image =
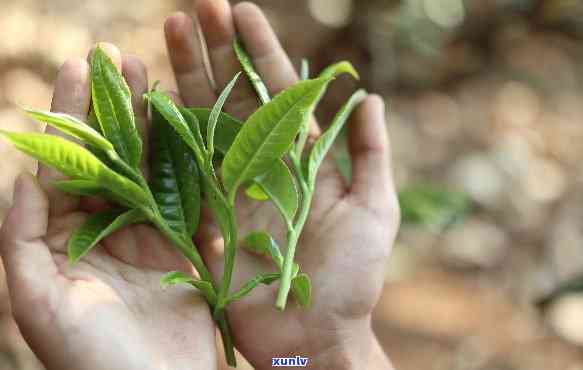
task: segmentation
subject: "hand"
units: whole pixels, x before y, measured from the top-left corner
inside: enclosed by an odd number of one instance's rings
[[[80,225],[88,214],[105,205],[95,200],[73,198],[55,190],[49,183],[62,177],[49,168],[40,167],[38,179],[26,174],[20,175],[15,187],[13,206],[5,220],[0,233],[0,251],[5,265],[14,317],[28,344],[48,369],[107,370],[120,369],[216,369],[215,327],[204,299],[193,290],[176,287],[161,292],[159,280],[165,271],[180,269],[193,274],[192,268],[174,250],[155,229],[144,225],[129,227],[112,235],[74,266],[69,265],[66,253],[66,243],[72,231]],[[51,111],[68,113],[86,121],[90,103],[90,84],[88,63],[84,60],[70,60],[61,67],[56,81]],[[127,56],[122,59],[119,50],[112,45],[101,44],[122,72],[132,91],[134,106],[146,142],[147,131],[145,110],[141,98],[147,87],[146,69],[138,59]],[[48,127],[47,132],[59,134]]]
[[[278,285],[257,289],[250,295],[230,305],[228,310],[237,348],[258,369],[271,367],[271,357],[295,355],[308,356],[313,367],[329,369],[362,368],[364,362],[370,368],[386,369],[390,367],[371,330],[371,313],[379,297],[383,285],[385,266],[399,223],[398,205],[390,171],[389,146],[385,128],[384,105],[378,96],[368,96],[353,115],[349,128],[349,146],[352,159],[353,181],[348,187],[331,161],[323,165],[318,178],[312,209],[297,250],[296,259],[302,270],[310,275],[313,285],[313,300],[310,309],[299,309],[290,303],[284,313],[273,308]],[[192,19],[181,13],[170,16],[165,25],[168,50],[182,98],[188,106],[212,106],[217,94],[240,68],[231,46],[237,30],[270,92],[274,94],[296,82],[298,78],[293,66],[283,50],[261,10],[251,3],[240,3],[232,8],[226,0],[198,0],[196,12],[207,47],[217,90],[206,78],[202,56]],[[269,229],[278,240],[284,240],[281,228],[277,229],[279,218],[270,204],[253,202],[240,197],[240,237],[251,231]],[[196,242],[216,279],[222,275],[222,240],[213,225],[201,226]],[[257,273],[273,270],[270,263],[239,249],[232,286],[235,290]],[[246,118],[257,106],[257,100],[249,85],[240,81],[226,103],[226,111],[242,119]],[[311,140],[316,139],[320,131],[315,121],[311,128]]]

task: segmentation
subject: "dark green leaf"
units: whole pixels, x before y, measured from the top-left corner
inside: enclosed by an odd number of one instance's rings
[[[256,287],[260,284],[269,285],[280,278],[281,274],[279,273],[268,273],[264,274],[259,274],[254,278],[246,283],[240,290],[232,294],[227,300],[227,304],[240,299],[252,291]]]
[[[150,163],[150,188],[163,217],[174,230],[192,237],[198,226],[200,211],[200,184],[198,167],[192,151],[188,149],[174,129],[166,121],[156,109],[152,109],[152,153]]]
[[[252,251],[261,255],[267,256],[271,257],[272,260],[280,269],[283,263],[283,257],[280,251],[279,247],[277,243],[268,233],[261,231],[256,231],[248,234],[245,238],[243,242],[243,246]]]
[[[215,291],[211,283],[206,281],[195,279],[188,275],[182,272],[177,271],[173,271],[166,274],[161,278],[161,284],[163,288],[173,285],[182,284],[188,284],[198,289],[203,295],[209,304],[213,307],[216,303],[217,299]]]
[[[145,221],[145,219],[141,211],[133,209],[124,213],[113,210],[108,210],[89,216],[83,225],[73,233],[68,242],[68,254],[70,263],[74,264],[83,256],[88,252],[104,238],[116,231],[128,225]]]
[[[260,77],[255,70],[254,66],[248,54],[239,39],[235,39],[233,46],[238,59],[249,81],[253,87],[262,105],[263,104],[267,104],[270,100],[269,92]]]
[[[209,154],[209,158],[212,159],[214,152],[214,141],[215,129],[217,125],[218,120],[224,104],[229,95],[233,88],[240,74],[240,72],[235,75],[235,76],[227,85],[222,92],[214,105],[209,117],[207,128],[207,145]]]
[[[249,117],[223,160],[222,169],[223,182],[230,198],[234,200],[234,195],[239,186],[268,171],[283,155],[291,146],[301,126],[307,124],[313,110],[323,94],[330,80],[325,78],[305,81],[300,82],[279,94],[269,103],[261,107]]]
[[[120,157],[133,168],[138,168],[141,159],[142,147],[141,139],[136,127],[134,114],[132,109],[131,94],[128,86],[119,72],[108,56],[98,47],[93,50],[91,58],[91,77],[93,109],[105,137],[112,143]]]
[[[144,95],[144,96],[152,105],[176,131],[185,143],[199,158],[199,160],[203,160],[205,157],[203,150],[199,145],[197,140],[192,132],[188,123],[183,116],[178,108],[168,96],[158,91],[152,91]]]
[[[45,122],[49,125],[54,127],[67,134],[82,141],[84,143],[107,152],[110,151],[114,151],[113,145],[108,141],[97,131],[87,124],[70,115],[60,113],[46,112],[29,109],[26,109],[27,114],[33,118],[40,121]]]
[[[309,276],[304,273],[302,273],[293,278],[292,283],[292,291],[296,300],[299,305],[303,307],[307,307],[310,305],[311,297],[311,284]]]
[[[471,207],[471,203],[467,195],[459,192],[449,191],[428,185],[415,185],[401,190],[398,195],[401,209],[402,219],[404,223],[422,225],[436,227],[442,227],[447,226],[460,220],[468,213]]]
[[[235,118],[223,112],[219,116],[214,136],[214,145],[217,150],[223,154],[226,154],[236,137],[242,127],[243,123]],[[211,111],[206,108],[188,108],[187,110],[193,114],[197,118],[200,125],[200,129],[204,132],[206,132]]]
[[[347,121],[353,111],[356,107],[366,96],[366,92],[363,90],[357,90],[350,98],[335,116],[330,126],[325,133],[320,136],[314,145],[307,159],[308,163],[306,167],[308,172],[307,174],[308,184],[312,187],[314,186],[317,172],[326,155],[332,146],[336,138]]]

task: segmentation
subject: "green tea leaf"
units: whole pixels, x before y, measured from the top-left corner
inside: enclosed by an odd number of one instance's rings
[[[280,212],[285,221],[292,223],[298,207],[299,201],[298,193],[294,179],[287,165],[281,160],[275,163],[268,172],[258,176],[254,180],[258,187],[269,197]]]
[[[231,147],[225,156],[222,166],[223,182],[230,198],[234,200],[234,195],[239,185],[252,180],[256,177],[268,171],[283,155],[291,146],[301,126],[307,123],[313,110],[323,94],[330,80],[325,78],[305,81],[300,82],[279,94],[270,102],[264,105],[251,115],[240,131]]]
[[[188,147],[201,159],[206,158],[202,150],[197,143],[197,140],[192,132],[188,123],[178,108],[168,96],[158,91],[152,91],[144,95],[144,96],[152,105],[176,131]]]
[[[306,176],[310,187],[314,187],[317,172],[326,155],[332,146],[336,138],[352,113],[356,107],[366,96],[366,92],[363,90],[357,90],[350,98],[335,116],[330,126],[325,133],[321,135],[315,143],[308,158],[307,168],[307,172]]]
[[[72,177],[98,181],[103,173],[107,171],[107,167],[85,148],[68,140],[52,135],[37,133],[20,133],[1,131],[0,133],[18,149],[34,157],[45,164],[54,167],[67,176]]]
[[[269,285],[280,278],[281,274],[279,273],[268,273],[264,274],[258,274],[256,277],[249,281],[238,291],[229,296],[227,300],[227,304],[240,299],[251,292],[252,290],[260,284]]]
[[[192,237],[197,228],[200,215],[200,190],[199,170],[192,151],[188,149],[174,129],[166,121],[156,109],[152,109],[152,153],[150,163],[150,188],[163,217],[174,230]]]
[[[210,207],[213,214],[214,218],[218,225],[224,240],[226,246],[229,242],[231,237],[231,228],[229,212],[224,203],[220,199],[220,195],[216,193],[215,188],[205,185],[205,192],[207,196],[206,199]]]
[[[166,274],[161,278],[160,282],[162,287],[165,288],[172,285],[183,284],[188,284],[194,287],[200,291],[211,306],[216,305],[217,299],[215,291],[211,283],[206,281],[195,279],[188,275],[182,272],[177,271],[173,271]]]
[[[142,189],[130,180],[114,172],[110,169],[85,148],[68,140],[52,135],[37,133],[16,133],[0,131],[3,136],[20,150],[33,157],[46,165],[54,168],[74,179],[80,179],[95,182],[136,206],[142,206],[150,201]]]
[[[228,151],[240,130],[243,124],[242,122],[226,113],[223,112],[219,114],[218,122],[215,129],[214,140],[215,149],[224,154]],[[204,132],[206,132],[210,116],[211,110],[206,108],[187,108],[187,110],[197,118],[200,125],[200,129]],[[182,115],[186,118],[186,115]]]
[[[74,196],[85,197],[99,197],[113,202],[126,207],[131,208],[136,206],[109,190],[103,186],[95,182],[86,180],[63,180],[52,182],[51,185],[63,192]]]
[[[467,195],[463,193],[445,190],[429,185],[414,185],[401,190],[398,194],[403,223],[421,225],[435,227],[445,227],[462,219],[470,211],[471,203]]]
[[[29,109],[26,109],[27,114],[31,117],[39,121],[45,122],[49,125],[54,127],[67,134],[82,141],[84,143],[104,151],[105,152],[114,151],[114,146],[97,131],[87,124],[72,116],[66,114],[60,113],[46,112]]]
[[[207,145],[209,154],[209,158],[212,160],[214,152],[214,140],[215,130],[221,112],[224,104],[229,95],[238,79],[240,75],[240,72],[235,75],[235,76],[227,85],[222,92],[214,105],[209,117],[207,128]]]
[[[93,50],[91,58],[91,77],[93,109],[105,137],[112,143],[120,157],[133,168],[139,168],[142,151],[142,144],[140,136],[137,130],[132,106],[130,89],[120,73],[110,59],[103,50],[98,47]]]
[[[254,183],[248,187],[245,191],[245,194],[250,198],[259,201],[265,201],[269,200],[269,197],[262,189],[257,183]]]
[[[199,120],[189,109],[182,107],[178,107],[178,108],[187,124],[190,130],[193,134],[196,143],[202,152],[205,152],[206,145],[201,132],[201,124]],[[204,129],[206,130],[207,125]]]
[[[85,180],[62,180],[53,182],[52,185],[59,190],[65,193],[70,194],[77,196],[85,196],[89,197],[96,196],[104,196],[108,191],[99,184],[93,181]]]
[[[355,69],[350,62],[342,61],[329,66],[320,73],[319,78],[329,78],[338,76],[338,75],[346,73],[350,75],[354,78],[358,80],[360,79],[358,72]]]
[[[242,44],[239,39],[235,39],[233,43],[233,47],[237,56],[239,62],[249,81],[253,87],[262,105],[263,104],[267,104],[271,100],[267,88],[257,73],[253,64],[247,52]]]
[[[243,246],[248,249],[258,254],[271,257],[272,260],[280,269],[283,263],[283,257],[280,251],[279,247],[277,243],[268,233],[261,231],[255,231],[248,234],[245,238],[243,242]]]
[[[311,297],[311,282],[309,277],[306,273],[301,273],[292,279],[292,291],[297,303],[302,307],[307,307],[310,305]]]
[[[74,264],[83,256],[87,253],[104,238],[116,231],[128,225],[145,221],[145,218],[141,211],[135,209],[123,213],[113,210],[108,210],[89,216],[83,225],[73,233],[68,242],[68,255],[70,263]]]

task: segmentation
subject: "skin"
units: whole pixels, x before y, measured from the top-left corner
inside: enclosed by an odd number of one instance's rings
[[[63,178],[60,174],[41,165],[37,178],[27,174],[21,175],[15,184],[14,201],[0,231],[0,253],[4,263],[14,317],[26,341],[47,369],[111,370],[116,369],[216,369],[215,327],[206,304],[196,291],[180,287],[161,290],[159,280],[165,271],[179,269],[189,273],[195,273],[154,228],[143,225],[128,227],[111,236],[74,266],[69,265],[66,254],[66,243],[72,231],[80,225],[88,214],[106,206],[101,200],[79,199],[64,195],[50,186],[50,182]],[[55,84],[51,111],[68,113],[82,120],[86,119],[90,101],[89,68],[86,60],[74,59],[66,62],[59,71]],[[140,61],[130,56],[121,57],[119,50],[109,43],[100,45],[121,69],[133,93],[135,110],[145,139],[147,128],[144,109],[140,98],[147,88],[146,70]],[[58,135],[56,131],[48,128],[47,132]]]
[[[23,173],[15,185],[14,201],[0,230],[0,253],[4,262],[14,316],[27,342],[48,369],[216,369],[215,329],[207,306],[195,291],[178,287],[160,291],[159,279],[165,271],[178,269],[195,275],[193,270],[164,240],[154,229],[143,225],[126,228],[108,238],[72,268],[67,262],[65,245],[72,231],[80,225],[87,215],[107,206],[99,200],[72,198],[54,190],[49,182],[63,178],[57,173],[41,165],[38,178]],[[273,309],[277,286],[262,287],[228,308],[237,349],[258,369],[270,368],[272,356],[302,355],[310,358],[310,367],[321,369],[359,369],[365,362],[368,369],[390,369],[391,365],[378,344],[370,325],[372,310],[378,300],[383,283],[385,265],[399,222],[398,208],[390,170],[389,145],[385,129],[384,105],[379,97],[372,95],[364,100],[353,115],[349,127],[349,144],[352,160],[353,182],[345,185],[333,163],[325,162],[319,174],[313,208],[298,247],[297,260],[303,271],[311,276],[313,288],[313,306],[307,310],[297,308],[291,298],[285,313]],[[217,89],[221,89],[240,68],[230,46],[237,28],[270,92],[275,93],[298,81],[296,73],[261,11],[251,4],[243,3],[231,8],[225,0],[199,0],[195,9],[209,52],[212,72]],[[165,27],[170,57],[183,101],[190,106],[212,106],[217,95],[205,72],[192,20],[184,14],[176,14],[168,19]],[[82,120],[87,118],[90,95],[87,61],[71,60],[63,65],[56,80],[52,111],[71,114]],[[147,144],[148,124],[140,96],[148,88],[144,66],[134,57],[122,57],[113,45],[101,44],[104,49],[121,69],[133,93],[135,109],[144,139]],[[241,237],[251,230],[267,229],[282,242],[283,236],[277,214],[269,203],[254,203],[239,197]],[[196,240],[206,261],[217,279],[222,273],[222,242],[215,226],[207,217]],[[234,290],[257,273],[272,270],[270,263],[239,249],[233,283]],[[256,108],[256,99],[249,85],[239,82],[225,108],[230,113],[243,119]],[[318,137],[320,130],[314,121],[311,127],[311,142]]]
[[[385,127],[385,108],[381,98],[372,94],[362,102],[353,115],[349,124],[349,148],[352,160],[353,178],[351,184],[345,184],[332,161],[325,162],[320,170],[310,216],[297,248],[296,261],[311,278],[313,287],[312,306],[307,310],[298,308],[291,297],[284,313],[274,309],[277,285],[257,288],[251,294],[229,306],[228,311],[237,349],[258,369],[271,368],[271,358],[275,356],[309,356],[312,369],[358,369],[366,362],[368,369],[390,369],[391,365],[381,349],[371,329],[371,313],[379,298],[384,280],[385,265],[399,224],[399,210],[390,169],[389,144]],[[168,52],[182,100],[189,106],[211,106],[222,89],[240,69],[231,45],[236,32],[240,35],[255,65],[271,93],[275,94],[298,80],[298,75],[261,10],[251,3],[240,3],[232,8],[226,0],[198,0],[195,9],[201,32],[196,34],[193,19],[182,13],[175,14],[166,21],[165,28]],[[283,246],[285,239],[279,217],[270,204],[253,202],[240,195],[238,202],[239,238],[254,230],[269,230]],[[217,229],[208,215],[195,240],[215,279],[220,279],[223,269],[223,242]],[[231,290],[237,289],[259,272],[273,271],[273,266],[266,260],[239,248]],[[239,81],[224,109],[240,119],[244,119],[257,108],[257,99],[249,84]],[[202,37],[207,45],[212,77],[208,79],[199,45]],[[315,120],[311,125],[310,138],[312,143],[321,131]]]

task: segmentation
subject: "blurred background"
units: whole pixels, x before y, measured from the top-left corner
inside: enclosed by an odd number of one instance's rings
[[[583,1],[571,0],[259,0],[296,65],[305,57],[310,59],[313,72],[340,58],[352,61],[363,76],[362,85],[385,96],[389,109],[388,127],[392,140],[394,169],[406,218],[389,264],[386,287],[375,314],[374,328],[398,370],[583,370],[583,295],[567,294],[542,311],[534,303],[566,281],[583,274],[583,200],[582,189],[583,128]],[[2,0],[0,19],[0,129],[38,130],[40,126],[23,118],[15,103],[48,110],[55,71],[66,58],[84,56],[96,40],[117,43],[123,51],[141,56],[149,68],[151,80],[161,79],[164,89],[175,86],[166,56],[162,30],[164,18],[175,10],[192,11],[192,0],[92,1]],[[0,369],[41,369],[11,319],[4,277],[0,270]],[[34,171],[34,163],[0,141],[0,217],[10,205],[14,178],[23,168]],[[355,86],[343,78],[330,91],[319,113],[323,126]],[[341,146],[334,152],[341,165],[346,155]]]

